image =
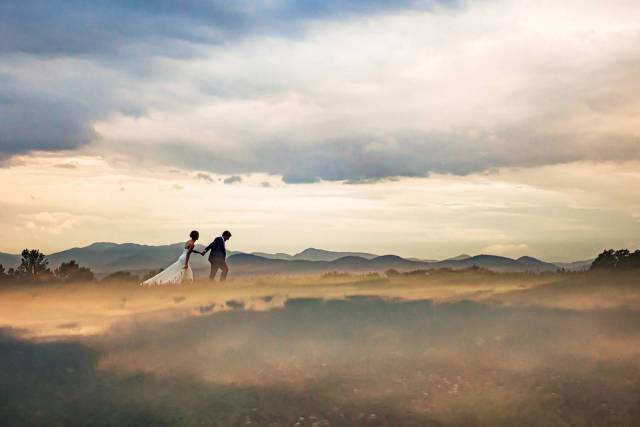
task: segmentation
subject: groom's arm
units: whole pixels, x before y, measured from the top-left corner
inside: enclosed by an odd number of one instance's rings
[[[204,250],[201,254],[203,256],[211,249],[212,249],[214,242],[213,242],[209,244]]]

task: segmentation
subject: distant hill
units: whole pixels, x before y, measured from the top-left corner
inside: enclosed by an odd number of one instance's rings
[[[74,260],[83,266],[89,267],[99,277],[117,271],[128,271],[138,274],[143,274],[155,269],[163,268],[176,261],[182,252],[184,243],[178,243],[167,245],[154,246],[129,243],[120,244],[104,242],[98,242],[85,247],[77,247],[46,255],[52,269],[56,268],[63,262]],[[6,269],[18,266],[20,255],[0,254],[0,264],[4,265]],[[208,263],[205,257],[194,254],[191,262],[193,269],[201,269],[208,268]],[[197,245],[198,250],[204,249],[203,245]],[[236,253],[229,251],[230,255]]]
[[[253,252],[250,254],[264,258],[271,259],[289,260],[293,259],[293,256],[289,254],[285,253],[274,253],[274,254],[262,252]]]
[[[71,249],[48,255],[49,262],[52,267],[56,267],[61,263],[72,259],[77,261],[80,265],[87,266],[99,275],[121,270],[136,272],[148,271],[154,269],[166,267],[177,259],[183,248],[183,242],[169,245],[153,246],[130,243],[121,244],[109,243],[95,243],[86,247]]]
[[[303,274],[322,273],[332,271],[357,272],[383,272],[389,269],[394,269],[400,271],[409,271],[421,269],[433,269],[442,268],[461,269],[475,266],[501,272],[534,272],[555,271],[559,268],[555,265],[529,257],[523,257],[516,260],[510,258],[488,255],[480,255],[464,259],[436,262],[414,261],[391,255],[381,256],[369,259],[355,256],[348,256],[330,261],[316,261],[269,259],[254,255],[244,254],[239,254],[229,257],[228,261],[235,274],[244,275],[288,274],[292,275]]]
[[[228,258],[228,263],[235,275],[262,275],[285,274],[289,275],[310,274],[319,274],[333,271],[356,272],[382,272],[388,269],[393,268],[405,271],[421,268],[426,263],[411,261],[393,255],[377,257],[370,259],[354,256],[348,256],[330,261],[286,260],[265,258],[251,254],[235,254]]]
[[[2,253],[0,251],[0,264],[7,270],[10,268],[16,268],[20,261],[20,256],[12,254]]]
[[[329,251],[322,249],[308,248],[294,255],[291,255],[280,252],[273,254],[262,252],[251,252],[251,255],[255,255],[263,258],[290,261],[296,260],[299,261],[332,261],[349,256],[355,256],[360,258],[369,259],[377,257],[379,255],[372,254],[365,252],[341,252]]]
[[[471,258],[471,256],[466,254],[462,254],[451,258],[449,258],[444,261],[456,261],[463,260]]]
[[[372,259],[378,257],[378,255],[360,252],[337,252],[313,248],[308,248],[296,254],[292,258],[295,260],[318,261],[334,261],[341,258],[348,257],[357,257],[367,259]]]
[[[460,269],[475,266],[497,271],[509,272],[528,271],[535,272],[554,271],[561,267],[570,270],[587,269],[591,261],[553,264],[530,257],[523,257],[516,259],[491,255],[480,255],[474,256],[462,255],[442,261],[408,259],[393,255],[378,256],[370,253],[354,252],[337,252],[313,248],[309,248],[294,255],[282,253],[273,254],[258,252],[252,254],[230,251],[228,260],[234,275],[259,274],[319,274],[331,271],[360,272],[382,272],[392,268],[401,271],[442,268]],[[55,268],[62,262],[73,260],[92,269],[98,277],[120,270],[127,271],[137,274],[144,274],[151,270],[163,268],[174,262],[182,251],[183,243],[155,246],[130,243],[119,244],[106,242],[100,242],[84,247],[78,247],[47,255],[51,267]],[[206,258],[195,254],[191,262],[193,269],[201,274],[210,268]],[[6,269],[18,266],[19,255],[0,253],[0,262]],[[200,250],[204,247],[198,244]]]
[[[430,264],[430,268],[446,268],[459,269],[477,266],[495,271],[506,272],[511,272],[524,271],[535,272],[554,271],[558,269],[556,265],[549,263],[530,257],[522,257],[515,260],[507,257],[491,255],[478,255],[472,257],[447,260]]]
[[[294,255],[292,255],[285,253],[276,253],[274,254],[262,252],[253,252],[250,254],[269,259],[286,260],[321,261],[332,261],[349,256],[354,256],[366,259],[371,259],[379,256],[374,254],[361,252],[339,252],[313,248],[308,248]]]

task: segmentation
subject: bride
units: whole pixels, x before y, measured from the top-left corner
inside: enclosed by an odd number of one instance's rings
[[[189,260],[192,252],[203,254],[195,250],[194,251],[195,243],[199,237],[199,232],[194,230],[190,234],[190,239],[185,244],[184,250],[178,259],[178,260],[155,276],[142,282],[141,285],[151,286],[156,285],[175,284],[179,284],[186,280],[193,282],[193,272],[189,264]]]

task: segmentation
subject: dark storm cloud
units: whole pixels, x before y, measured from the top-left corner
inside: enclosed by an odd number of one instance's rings
[[[8,77],[0,75],[0,161],[13,154],[36,150],[42,150],[53,151],[76,148],[91,141],[95,137],[95,133],[88,123],[92,114],[78,102],[61,97],[45,96],[30,91]]]
[[[348,183],[369,183],[401,177],[426,176],[432,173],[442,173],[464,175],[505,167],[530,167],[579,161],[623,161],[640,157],[640,141],[624,136],[613,138],[590,138],[585,136],[580,144],[573,143],[571,137],[538,131],[528,128],[508,128],[495,133],[461,132],[410,134],[382,139],[378,137],[324,141],[311,144],[294,141],[271,141],[247,146],[241,157],[221,149],[211,152],[199,146],[190,146],[187,150],[184,145],[170,144],[153,148],[159,162],[178,162],[178,166],[232,174],[259,172],[284,176],[283,180],[288,183],[311,183],[321,181],[344,181]]]
[[[465,175],[502,167],[530,167],[583,160],[604,161],[622,161],[632,158],[640,158],[640,142],[629,141],[626,137],[604,141],[600,140],[586,141],[579,146],[563,140],[562,136],[540,133],[533,130],[506,129],[498,133],[498,139],[495,134],[487,135],[468,133],[441,133],[405,135],[381,142],[378,138],[337,141],[301,147],[297,144],[280,144],[261,146],[256,157],[263,163],[271,162],[273,169],[267,172],[283,174],[284,182],[293,183],[345,180],[351,183],[361,181],[372,181],[400,176],[424,176],[430,173],[449,173],[457,175]]]
[[[351,183],[362,181],[368,182],[402,176],[424,176],[434,173],[465,175],[503,167],[531,167],[585,160],[590,161],[622,161],[640,157],[640,141],[633,144],[625,137],[615,141],[593,141],[577,147],[555,135],[516,135],[497,141],[487,138],[453,134],[418,135],[398,138],[396,144],[381,148],[377,147],[375,141],[360,141],[319,145],[310,150],[297,152],[297,161],[281,165],[285,171],[283,179],[290,183],[314,182],[320,180],[345,180]],[[288,147],[289,152],[296,147]]]
[[[427,8],[436,4],[428,2],[376,0],[372,1],[287,1],[273,2],[188,0],[179,2],[169,1],[97,1],[71,0],[51,2],[31,0],[10,0],[0,2],[0,65],[16,71],[16,61],[31,70],[37,70],[37,63],[28,64],[29,58],[50,60],[58,58],[65,60],[79,58],[115,72],[90,91],[93,96],[89,99],[83,93],[70,93],[70,88],[56,88],[56,79],[43,73],[42,79],[51,79],[52,90],[45,93],[31,88],[32,83],[15,81],[0,71],[0,162],[13,155],[36,150],[53,151],[76,148],[96,139],[91,123],[112,114],[143,115],[149,107],[140,98],[128,103],[117,99],[118,85],[125,75],[136,74],[149,81],[161,74],[159,67],[154,66],[156,57],[187,57],[198,55],[200,47],[234,41],[250,35],[300,36],[309,20],[330,19],[410,8]],[[88,72],[79,78],[97,82],[101,78]],[[60,96],[51,94],[57,90]]]
[[[604,114],[618,95],[621,104],[607,114],[617,118],[629,101],[626,97],[637,87],[637,66],[632,68],[628,56],[620,63],[598,68],[596,81],[591,74],[570,75],[576,87],[545,73],[540,93],[545,94],[567,86],[553,103],[544,98],[531,100],[531,115],[511,127],[501,122],[488,122],[481,131],[432,132],[429,128],[409,134],[407,129],[416,129],[411,120],[403,123],[402,87],[395,92],[394,77],[386,85],[383,66],[379,74],[354,73],[357,88],[383,86],[389,93],[388,115],[368,115],[366,106],[378,99],[365,97],[342,112],[341,89],[348,63],[324,70],[319,62],[333,60],[317,51],[299,53],[287,67],[255,71],[270,61],[244,62],[233,56],[220,59],[233,42],[249,37],[258,44],[260,36],[302,38],[309,21],[331,20],[406,10],[427,9],[436,5],[457,6],[459,1],[302,1],[230,2],[195,0],[181,1],[76,1],[8,1],[0,2],[0,164],[13,155],[37,150],[54,151],[74,149],[90,143],[104,150],[101,154],[129,154],[132,164],[157,163],[236,176],[245,173],[260,172],[282,176],[289,184],[322,181],[373,182],[398,176],[422,176],[434,173],[466,174],[511,166],[535,166],[583,160],[591,161],[640,159],[640,141],[628,135],[576,129],[573,111],[582,111],[581,102],[563,104],[566,99],[587,100]],[[156,135],[144,141],[119,135],[102,143],[92,124],[159,111],[169,122],[186,110],[231,99],[256,100],[265,94],[293,93],[307,109],[302,116],[292,115],[277,137],[261,135],[259,126],[248,136],[236,130],[215,134],[223,121],[209,125],[212,133],[226,143],[210,151],[202,142],[158,141]],[[317,113],[311,122],[332,124],[331,114],[348,114],[361,108],[361,115],[380,122],[379,136],[367,136],[370,119],[324,140],[296,127],[296,118]],[[166,57],[189,57],[202,54],[217,64],[190,72],[190,61],[165,61]],[[307,87],[319,83],[327,83],[327,100]],[[423,112],[438,121],[437,109],[426,106]],[[305,51],[297,46],[273,59],[289,58],[296,50]],[[381,53],[372,64],[385,64],[387,50]],[[248,112],[245,126],[252,128],[256,116]],[[609,89],[603,94],[597,87],[620,88],[619,94]],[[547,117],[537,109],[549,105]],[[446,84],[449,75],[434,75]],[[183,141],[198,141],[202,133]],[[329,51],[342,49],[334,42]],[[517,108],[530,108],[526,100]],[[277,113],[284,123],[290,117]],[[286,72],[290,78],[276,78]],[[564,129],[554,133],[543,129]],[[401,68],[401,62],[389,68]],[[533,81],[531,90],[538,93]]]
[[[448,1],[434,2],[407,0],[298,1],[256,2],[246,0],[230,2],[218,0],[156,1],[90,1],[74,0],[46,2],[32,0],[18,1],[9,0],[0,3],[0,52],[21,52],[38,55],[75,55],[80,54],[99,55],[116,52],[135,44],[161,42],[151,48],[155,50],[166,49],[165,54],[183,54],[166,41],[175,41],[200,44],[220,43],[246,35],[259,33],[294,34],[302,29],[301,24],[310,19],[329,19],[356,14],[368,14],[408,8],[426,8],[439,3],[453,3]]]

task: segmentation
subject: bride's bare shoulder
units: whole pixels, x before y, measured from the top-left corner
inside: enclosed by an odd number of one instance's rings
[[[194,241],[191,239],[185,243],[185,248],[190,249],[194,247],[195,245]]]

